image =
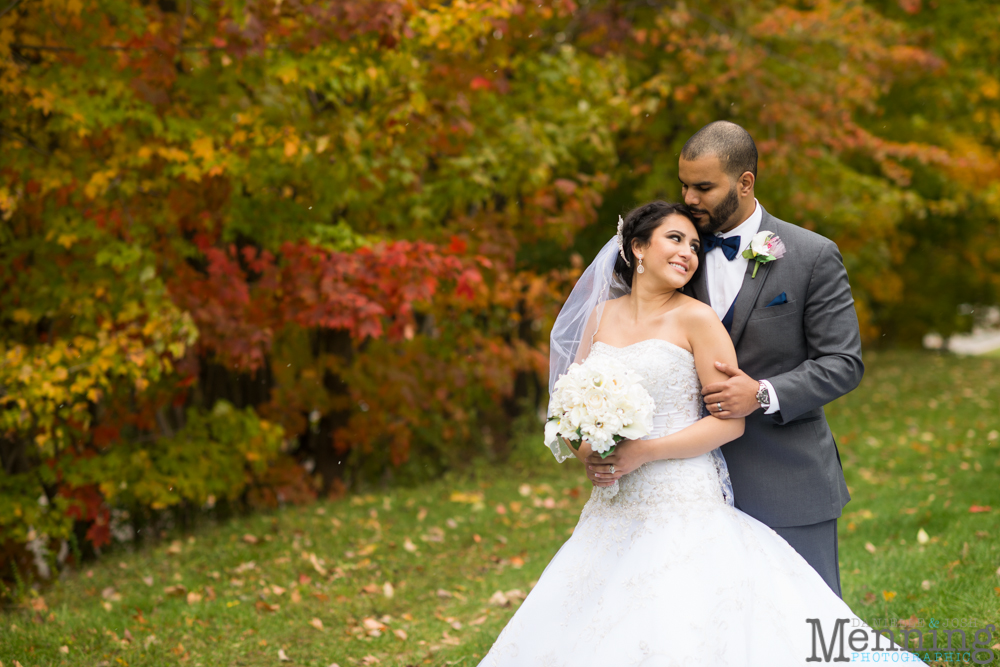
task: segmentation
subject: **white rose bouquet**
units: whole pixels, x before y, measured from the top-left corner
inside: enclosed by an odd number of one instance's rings
[[[593,450],[604,458],[611,454],[621,440],[640,438],[650,433],[655,405],[653,399],[640,383],[643,378],[635,372],[622,366],[609,356],[589,356],[583,363],[575,363],[555,382],[555,391],[550,399],[551,416],[545,427],[545,444],[551,446],[560,435],[568,441],[586,440]],[[617,492],[617,482],[610,489],[612,495]]]

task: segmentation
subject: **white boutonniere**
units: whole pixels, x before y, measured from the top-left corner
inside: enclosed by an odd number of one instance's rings
[[[752,238],[750,246],[742,253],[742,257],[752,260],[756,262],[751,278],[755,278],[758,268],[763,264],[779,259],[785,255],[786,249],[781,239],[771,231],[760,231]]]

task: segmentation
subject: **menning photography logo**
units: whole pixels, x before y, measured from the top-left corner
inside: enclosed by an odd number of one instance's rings
[[[994,623],[975,628],[972,619],[914,619],[912,624],[903,624],[897,619],[887,619],[889,627],[874,628],[857,619],[842,618],[836,619],[828,641],[821,619],[806,619],[812,630],[812,653],[805,662],[914,662],[918,660],[983,665],[992,663],[996,658],[991,646],[996,629]],[[845,654],[845,638],[850,657]],[[849,632],[845,629],[848,625],[852,628]]]

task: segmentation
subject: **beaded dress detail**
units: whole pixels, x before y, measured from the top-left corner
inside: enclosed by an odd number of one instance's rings
[[[842,633],[864,625],[801,556],[771,529],[728,504],[719,468],[708,453],[694,458],[653,461],[620,478],[619,491],[612,496],[595,487],[570,538],[559,550],[481,663],[481,667],[680,666],[756,667],[812,664],[814,627],[806,619],[819,619],[828,645],[838,619],[848,619]],[[691,353],[666,341],[653,338],[621,349],[595,341],[590,354],[609,355],[640,374],[657,407],[651,439],[679,431],[702,418],[700,385]],[[850,662],[887,661],[892,654],[844,650]],[[923,664],[912,655],[895,651],[896,661]]]

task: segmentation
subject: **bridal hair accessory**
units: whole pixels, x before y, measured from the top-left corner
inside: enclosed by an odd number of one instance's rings
[[[624,221],[620,214],[617,229],[617,242],[619,253],[629,268],[631,268],[631,265],[627,259],[624,252],[624,244],[623,233]],[[642,273],[641,264],[641,259],[640,264],[639,272]]]
[[[752,260],[756,261],[751,278],[755,278],[758,268],[762,265],[781,258],[786,254],[786,248],[781,240],[775,233],[768,231],[760,231],[752,239],[750,245],[742,254],[743,257]]]

